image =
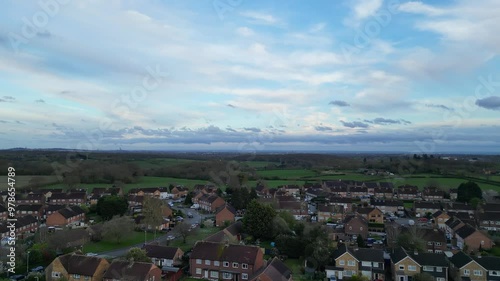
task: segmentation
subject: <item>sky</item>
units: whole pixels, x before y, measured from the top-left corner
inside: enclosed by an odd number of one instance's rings
[[[466,0],[420,1],[391,0],[287,1],[211,0],[196,1],[62,0],[2,1],[0,16],[0,149],[17,147],[92,150],[230,150],[244,153],[264,151],[367,151],[421,153],[500,153],[500,39],[497,26],[500,21],[500,0],[470,1]]]

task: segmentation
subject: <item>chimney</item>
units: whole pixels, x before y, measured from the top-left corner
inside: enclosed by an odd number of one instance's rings
[[[418,252],[415,248],[414,253],[414,255],[418,255]]]

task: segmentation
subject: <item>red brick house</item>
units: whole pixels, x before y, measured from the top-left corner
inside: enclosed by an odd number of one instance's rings
[[[444,252],[447,248],[447,241],[446,236],[444,231],[436,228],[432,229],[424,228],[420,228],[419,231],[423,240],[427,242],[426,246],[427,252],[434,253],[440,253]]]
[[[21,194],[17,195],[16,193],[16,204],[27,204],[25,205],[34,204],[45,204],[46,199],[44,195],[42,194]]]
[[[53,193],[49,199],[49,204],[68,205],[78,205],[85,204],[86,202],[87,197],[85,192],[75,192],[71,193]]]
[[[165,267],[172,267],[177,266],[182,264],[182,257],[184,253],[180,248],[176,247],[161,246],[161,245],[146,244],[143,248],[145,250],[148,257],[151,258],[152,262],[160,268]]]
[[[359,235],[363,237],[365,240],[368,236],[368,221],[363,217],[359,215],[355,215],[353,216],[349,216],[344,220],[345,230],[345,234],[351,236],[355,235]]]
[[[494,244],[492,240],[489,236],[482,232],[467,224],[455,230],[455,236],[457,245],[462,251],[466,247],[468,252],[475,251],[482,249],[486,250],[492,248]]]
[[[85,220],[85,212],[78,206],[70,206],[63,209],[57,211],[48,216],[46,222],[47,226],[66,226],[73,223]]]
[[[32,205],[18,205],[16,208],[16,216],[20,216],[31,215],[35,217],[36,219],[40,219],[43,218],[44,210],[44,206],[41,204],[34,204]]]
[[[374,223],[383,224],[384,222],[384,216],[382,212],[379,208],[373,207],[363,207],[357,209],[357,213],[363,217],[370,223]]]
[[[27,215],[22,217],[17,218],[16,225],[16,233],[17,237],[25,237],[25,234],[30,233],[34,233],[38,230],[39,224],[37,219],[31,215]]]
[[[200,207],[200,209],[210,212],[215,212],[218,208],[222,206],[226,203],[225,200],[220,197],[216,195],[210,195],[206,194],[199,198],[198,203]]]
[[[216,217],[215,223],[216,221],[216,226],[222,226],[224,225],[226,221],[232,223],[235,221],[235,217],[236,211],[232,206],[227,203],[217,209],[216,212],[215,218]]]
[[[187,196],[187,195],[189,191],[186,187],[180,186],[174,186],[171,191],[173,198],[177,199],[183,197]]]
[[[102,280],[103,274],[109,266],[109,262],[103,258],[85,256],[80,254],[71,253],[57,257],[52,262],[45,270],[45,280],[55,281],[64,278],[71,281],[78,280],[87,280],[91,281],[98,280]]]
[[[413,200],[419,197],[419,193],[418,188],[417,186],[407,185],[402,185],[404,186],[399,186],[397,190],[398,199],[403,200]]]
[[[192,251],[189,262],[190,266],[190,274],[195,278],[201,279],[230,280],[247,280],[263,266],[264,262],[263,258],[264,254],[260,248],[255,246],[237,245],[201,241],[196,243]]]
[[[436,187],[425,187],[423,191],[422,192],[422,199],[430,201],[438,201],[443,200],[445,196],[445,192],[444,191],[439,189]]]
[[[269,261],[265,267],[250,277],[249,281],[292,281],[292,272],[281,260],[275,257],[270,261]]]
[[[119,261],[116,260],[111,263],[109,267],[104,274],[102,280],[105,281],[114,281],[118,280],[123,281],[161,281],[162,270],[152,263],[139,262]]]

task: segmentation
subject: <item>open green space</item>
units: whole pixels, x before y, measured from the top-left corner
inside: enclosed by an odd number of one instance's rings
[[[206,227],[202,228],[197,228],[194,232],[194,233],[188,236],[186,240],[186,243],[184,245],[182,237],[180,237],[170,243],[170,246],[178,247],[182,249],[183,251],[187,251],[191,249],[197,241],[199,241],[203,240],[209,236],[221,230],[220,228],[214,227]]]
[[[260,161],[243,161],[242,163],[247,165],[250,167],[257,169],[261,169],[266,167],[270,165],[275,165],[279,164],[278,162],[274,162]]]
[[[83,252],[86,253],[92,252],[93,253],[105,252],[114,250],[139,244],[144,243],[145,239],[145,235],[144,232],[134,232],[130,236],[125,239],[120,243],[110,242],[106,241],[94,242],[89,242],[83,246]],[[146,233],[146,240],[149,241],[154,239],[154,233]],[[156,237],[160,236],[163,233],[156,233]]]
[[[172,166],[188,163],[190,163],[196,161],[202,161],[200,160],[185,159],[171,158],[152,158],[154,159],[140,160],[136,160],[128,161],[128,163],[136,164],[140,167],[144,169],[147,169]]]
[[[15,187],[19,188],[23,188],[28,186],[33,180],[37,182],[42,185],[50,184],[52,183],[56,183],[57,181],[57,177],[55,176],[39,176],[21,175],[17,175],[13,177],[15,181]],[[8,181],[7,176],[0,176],[0,190],[6,190],[8,185],[7,186]]]
[[[424,178],[418,177],[419,178],[413,177],[408,177],[404,178],[395,178],[391,181],[395,187],[407,184],[417,186],[422,190],[425,186],[432,185],[436,185],[440,188],[447,190],[451,188],[457,188],[461,183],[469,181],[466,179],[460,178],[438,177],[422,177]],[[485,183],[477,182],[482,190],[491,190],[500,191],[500,186],[497,186]]]
[[[313,177],[318,175],[318,173],[314,171],[305,169],[285,170],[281,169],[277,169],[275,170],[266,170],[258,171],[257,174],[260,177],[268,179],[298,179],[306,177]]]

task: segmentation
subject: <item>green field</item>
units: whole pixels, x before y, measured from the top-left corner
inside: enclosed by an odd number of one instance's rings
[[[456,188],[462,183],[468,181],[467,179],[442,177],[440,178],[429,177],[423,178],[414,178],[409,177],[405,178],[395,178],[391,181],[395,187],[406,184],[418,186],[421,189],[426,186],[432,184],[437,184],[441,188],[445,190],[452,188]],[[497,186],[489,184],[479,183],[478,184],[482,190],[491,190],[500,191],[500,186]]]
[[[243,161],[242,163],[247,165],[250,167],[257,169],[261,169],[266,167],[269,165],[275,165],[279,164],[278,162],[274,162],[258,161]]]
[[[90,242],[83,246],[83,253],[90,253],[88,252],[94,253],[105,252],[114,250],[135,245],[139,244],[144,243],[145,235],[144,237],[144,232],[134,232],[129,237],[118,244],[113,242],[99,241],[101,242]],[[154,233],[147,233],[146,237],[147,241],[154,240]],[[156,236],[157,238],[162,233],[157,233]]]
[[[196,161],[196,162],[200,162],[201,160],[184,159],[168,158],[152,158],[154,159],[142,160],[136,160],[128,161],[128,163],[136,164],[140,167],[144,169],[148,169],[161,167],[165,167],[178,165],[182,164],[189,163]]]
[[[22,188],[26,187],[34,177],[39,179],[41,184],[49,184],[57,182],[57,177],[55,176],[30,176],[20,175],[14,177],[15,183],[15,187]],[[6,184],[8,183],[7,176],[0,176],[0,190],[6,190],[8,185]]]
[[[310,170],[303,169],[297,170],[286,170],[281,169],[277,170],[266,170],[258,171],[257,174],[259,177],[267,179],[299,179],[309,177],[314,177],[318,175],[318,173],[314,171]]]

